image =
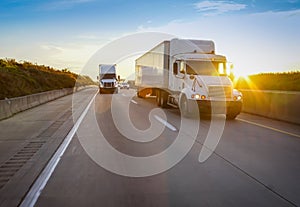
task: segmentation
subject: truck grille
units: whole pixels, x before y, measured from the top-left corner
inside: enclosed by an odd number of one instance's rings
[[[112,88],[113,87],[113,83],[104,83],[104,87],[107,88]]]
[[[231,98],[232,94],[232,88],[229,86],[210,86],[208,87],[209,91],[209,97],[214,97],[227,98]]]

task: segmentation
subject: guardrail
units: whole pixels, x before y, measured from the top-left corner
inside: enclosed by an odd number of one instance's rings
[[[243,107],[243,112],[264,116],[270,118],[289,122],[293,123],[300,124],[300,92],[284,91],[276,91],[246,90],[240,90],[243,94],[243,100],[244,98]]]
[[[82,87],[67,88],[58,90],[54,90],[35,94],[19,97],[2,100],[0,100],[0,120],[8,118],[19,112],[29,109],[42,104],[56,99],[73,93],[74,92],[79,91],[87,87],[83,86],[80,86]]]

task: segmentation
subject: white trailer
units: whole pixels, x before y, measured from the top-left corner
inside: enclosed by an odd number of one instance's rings
[[[227,67],[227,62],[225,56],[215,54],[214,41],[201,40],[171,39],[173,40],[162,42],[151,50],[144,54],[136,60],[136,78],[135,83],[138,88],[137,92],[137,96],[143,98],[149,95],[156,96],[157,105],[163,107],[171,106],[175,107],[179,107],[183,114],[187,116],[195,113],[195,102],[201,114],[222,113],[226,114],[227,119],[234,119],[241,112],[242,104],[242,94],[233,88],[233,84],[229,77],[230,71]]]
[[[100,64],[99,67],[99,74],[98,78],[99,82],[99,92],[102,93],[117,93],[118,91],[117,83],[116,66],[115,64]]]

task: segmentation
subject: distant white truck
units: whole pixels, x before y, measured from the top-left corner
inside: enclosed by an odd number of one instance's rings
[[[171,106],[175,107],[179,107],[185,117],[191,115],[196,111],[194,106],[196,105],[201,114],[221,113],[225,113],[228,119],[235,119],[237,115],[241,112],[242,104],[242,94],[233,88],[233,84],[229,77],[230,73],[225,56],[215,54],[214,41],[201,40],[172,39],[161,43],[137,59],[135,64],[136,70],[136,76],[135,83],[137,87],[137,96],[143,98],[149,95],[156,96],[157,105],[163,107]]]
[[[116,65],[114,64],[100,64],[99,67],[99,74],[98,78],[99,84],[99,90],[100,94],[105,93],[117,93],[118,91],[118,87],[116,71]]]

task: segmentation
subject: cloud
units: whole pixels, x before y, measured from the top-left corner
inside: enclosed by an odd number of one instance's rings
[[[39,53],[43,54],[44,55],[40,58],[42,59],[46,58],[47,60],[42,61],[47,63],[48,64],[57,68],[63,68],[67,67],[72,69],[72,71],[77,72],[81,71],[80,70],[87,61],[95,52],[98,48],[97,46],[89,44],[85,42],[63,42],[59,43],[44,43],[40,45]]]
[[[278,11],[271,11],[273,10],[257,13],[250,14],[253,16],[265,16],[276,17],[274,16],[283,17],[288,17],[299,16],[300,14],[300,9],[296,9],[296,10]]]
[[[204,12],[206,16],[212,16],[228,12],[233,11],[238,11],[246,8],[248,6],[245,4],[241,4],[230,1],[203,1],[199,2],[194,4],[194,5],[198,12]]]
[[[61,47],[53,45],[48,44],[44,44],[40,46],[41,48],[42,49],[46,51],[47,51],[51,52],[50,51],[54,53],[60,53],[64,51],[65,50]]]

